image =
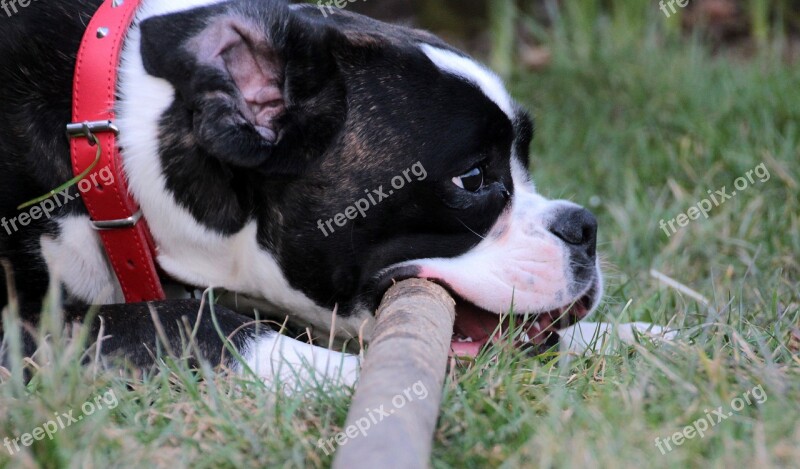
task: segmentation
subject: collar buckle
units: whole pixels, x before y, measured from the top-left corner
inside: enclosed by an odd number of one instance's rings
[[[131,228],[135,226],[142,217],[142,211],[140,209],[130,217],[123,219],[100,221],[91,220],[92,228],[96,231],[108,231],[120,229]]]
[[[120,135],[119,128],[110,120],[102,120],[100,121],[86,121],[79,123],[71,123],[66,125],[66,134],[69,139],[75,138],[86,137],[93,147],[99,143],[95,133],[112,132],[116,136]]]

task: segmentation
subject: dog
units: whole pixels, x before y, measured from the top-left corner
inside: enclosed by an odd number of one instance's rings
[[[232,309],[216,305],[214,326],[209,304],[187,296],[186,291],[216,287],[259,301],[259,311],[309,327],[323,336],[331,332],[335,309],[337,337],[369,339],[375,309],[392,282],[421,277],[443,285],[458,302],[452,347],[455,356],[476,356],[510,311],[523,332],[521,341],[538,346],[587,347],[598,326],[582,322],[602,300],[603,280],[597,257],[597,221],[590,211],[566,200],[548,200],[539,194],[528,173],[533,121],[494,73],[430,33],[376,21],[344,10],[322,12],[317,7],[274,0],[145,0],[126,35],[116,92],[118,143],[130,192],[140,206],[157,249],[157,259],[169,300],[127,305],[77,187],[70,188],[37,215],[19,213],[18,205],[71,179],[69,143],[62,130],[70,120],[71,86],[80,39],[100,0],[53,0],[33,3],[0,23],[0,257],[8,260],[24,322],[36,323],[48,286],[63,293],[66,321],[82,321],[89,305],[101,305],[103,355],[123,357],[135,366],[151,366],[158,336],[178,350],[189,323],[203,359],[218,363],[229,340],[241,358],[228,353],[223,363],[236,372],[252,371],[265,380],[298,380],[315,372],[337,383],[352,385],[358,377],[359,357],[288,338]],[[109,173],[97,172],[94,182],[114,183]],[[33,353],[34,339],[25,335],[25,353]],[[92,333],[100,334],[100,321],[92,322]],[[627,325],[629,334],[646,325]]]

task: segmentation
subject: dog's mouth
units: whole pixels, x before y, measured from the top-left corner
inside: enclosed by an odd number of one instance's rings
[[[426,278],[416,266],[404,266],[383,272],[376,284],[375,291],[381,292],[381,296],[393,283],[411,278],[424,278],[440,285],[446,289],[456,302],[456,315],[451,342],[451,356],[462,358],[476,358],[484,347],[493,342],[510,338],[515,346],[532,350],[537,353],[551,348],[559,343],[558,331],[573,325],[587,316],[592,310],[601,289],[598,277],[590,281],[590,285],[578,299],[548,311],[524,314],[520,312],[502,315],[479,307],[456,292],[447,282],[440,279]],[[513,332],[513,336],[508,335],[509,331]]]
[[[573,303],[543,313],[499,315],[481,308],[458,296],[453,294],[456,301],[456,315],[451,344],[451,356],[465,358],[475,358],[487,344],[507,336],[508,330],[513,332],[511,339],[516,346],[521,347],[533,346],[537,349],[546,349],[558,344],[558,330],[565,328],[577,322],[588,314],[594,301],[593,295],[589,292]]]

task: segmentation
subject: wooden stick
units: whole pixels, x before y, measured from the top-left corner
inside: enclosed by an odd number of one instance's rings
[[[345,442],[339,443],[333,469],[383,468],[429,468],[433,436],[437,422],[455,315],[455,303],[445,289],[426,280],[412,279],[398,283],[388,290],[377,313],[375,330],[367,352],[357,390],[354,397],[343,433],[347,438]]]

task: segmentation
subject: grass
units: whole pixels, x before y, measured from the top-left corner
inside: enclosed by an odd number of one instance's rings
[[[532,170],[541,191],[550,197],[566,197],[593,208],[601,222],[600,247],[606,261],[607,299],[597,315],[612,321],[642,320],[679,327],[679,339],[669,344],[642,343],[593,357],[548,355],[532,358],[498,345],[473,363],[450,371],[435,441],[433,467],[747,467],[796,466],[800,464],[800,300],[800,203],[797,196],[800,179],[800,70],[766,49],[757,58],[712,57],[696,42],[664,38],[657,25],[642,24],[634,35],[620,31],[615,19],[583,20],[580,32],[567,27],[571,18],[563,18],[547,38],[555,59],[548,69],[535,75],[519,72],[512,80],[512,93],[535,112],[537,123]],[[347,390],[305,398],[278,396],[254,380],[217,375],[207,368],[191,373],[184,364],[167,361],[149,375],[76,366],[80,349],[52,347],[59,353],[43,351],[36,362],[45,363],[28,385],[0,370],[0,436],[18,436],[71,409],[78,415],[82,404],[112,390],[119,405],[106,408],[11,457],[0,445],[0,467],[327,467],[331,460],[315,444],[341,430],[350,400]],[[733,186],[734,180],[763,162],[771,178],[753,185],[668,238],[659,227],[659,219],[670,220],[707,197],[707,191]],[[734,399],[760,386],[766,396],[764,403],[747,405],[708,431],[663,454],[655,445],[721,406],[728,412]],[[708,305],[662,284],[649,274],[653,268],[706,297]]]

